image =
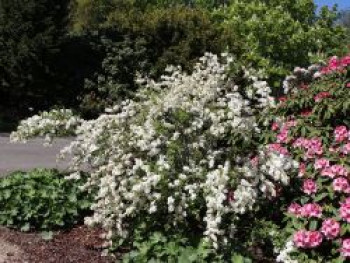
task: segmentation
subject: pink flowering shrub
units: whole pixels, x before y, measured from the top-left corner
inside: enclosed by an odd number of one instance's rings
[[[333,56],[325,67],[313,66],[308,69],[296,69],[294,76],[288,77],[284,84],[286,93],[280,101],[270,120],[270,126],[266,138],[269,143],[269,149],[283,155],[287,155],[299,162],[299,173],[295,176],[291,175],[291,187],[284,189],[282,196],[286,202],[284,209],[284,218],[281,224],[287,240],[292,243],[294,248],[289,250],[289,259],[301,262],[350,262],[350,256],[350,97],[350,55],[340,59]]]

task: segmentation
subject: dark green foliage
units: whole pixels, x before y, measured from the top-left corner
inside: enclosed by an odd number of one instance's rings
[[[100,25],[99,34],[101,38],[101,46],[105,56],[101,68],[95,76],[86,81],[85,90],[85,95],[82,100],[81,108],[85,114],[90,117],[95,116],[107,106],[115,104],[119,101],[131,97],[138,87],[134,80],[137,72],[157,78],[161,75],[167,65],[180,65],[189,72],[196,59],[206,52],[220,53],[224,46],[224,39],[212,20],[209,13],[203,9],[193,9],[182,6],[172,8],[161,8],[155,9],[151,8],[141,12],[141,9],[133,9],[123,12],[118,9],[110,14],[108,24]]]
[[[97,0],[93,1],[87,0],[75,0],[74,25],[75,30],[96,30],[102,25],[109,25],[111,17],[113,17],[117,13],[127,18],[131,10],[131,12],[136,10],[141,13],[148,9],[166,9],[169,11],[173,8],[181,6],[192,8],[204,8],[208,10],[212,10],[229,4],[230,0]]]
[[[28,112],[28,108],[45,108],[53,104],[60,93],[52,82],[52,77],[53,73],[50,65],[53,63],[54,56],[59,51],[58,47],[63,36],[65,35],[67,28],[69,5],[70,0],[1,0],[0,5],[0,98],[1,111],[7,110],[11,114],[15,110],[17,114],[24,114]]]
[[[82,180],[76,181],[67,180],[55,170],[36,169],[30,172],[16,172],[4,178],[0,179],[0,224],[5,226],[17,228],[23,231],[36,230],[41,230],[46,231],[71,227],[75,224],[82,221],[84,217],[90,213],[91,199],[91,195],[78,189],[82,184]]]
[[[95,117],[109,105],[113,105],[122,99],[128,97],[132,97],[137,88],[137,84],[135,82],[135,76],[138,71],[142,72],[146,72],[149,66],[146,60],[146,54],[145,41],[139,38],[132,40],[129,38],[115,42],[110,39],[103,38],[101,42],[106,53],[106,57],[102,62],[102,68],[98,74],[96,73],[94,77],[87,80],[86,78],[84,95],[82,98],[81,109],[85,116],[90,117]]]

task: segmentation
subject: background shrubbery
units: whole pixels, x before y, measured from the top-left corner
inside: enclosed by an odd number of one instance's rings
[[[12,1],[5,0],[0,3],[0,65],[1,77],[0,86],[1,104],[0,124],[11,130],[11,123],[42,110],[47,110],[56,105],[74,108],[87,117],[95,117],[105,106],[132,96],[138,88],[133,78],[136,72],[157,78],[168,64],[180,65],[186,70],[190,71],[195,60],[207,51],[218,53],[228,51],[234,55],[242,65],[250,65],[264,69],[270,85],[275,86],[275,94],[279,93],[278,87],[283,75],[289,72],[295,65],[303,66],[320,57],[341,52],[345,44],[343,28],[334,25],[337,18],[336,12],[324,9],[318,14],[312,0],[294,1],[276,1],[252,0],[243,2],[234,0],[229,1],[199,0],[195,1],[177,0],[152,1],[124,0],[101,0],[97,1],[77,0],[58,1],[54,0],[26,1],[22,0]]]

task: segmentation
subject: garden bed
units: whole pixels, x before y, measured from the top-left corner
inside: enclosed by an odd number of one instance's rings
[[[57,262],[64,263],[73,262],[77,263],[82,262],[106,263],[113,262],[113,258],[101,256],[103,241],[100,237],[101,231],[100,229],[94,229],[83,226],[76,226],[72,230],[61,232],[54,236],[52,240],[46,241],[42,239],[40,233],[25,233],[9,229],[4,227],[0,227],[0,243],[4,243],[9,244],[18,249],[20,255],[18,255],[11,249],[7,255],[8,259],[6,262],[33,262],[40,263]]]

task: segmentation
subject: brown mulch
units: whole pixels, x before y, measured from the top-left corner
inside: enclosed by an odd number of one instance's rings
[[[77,226],[71,230],[54,234],[53,240],[47,241],[43,240],[39,233],[25,233],[0,227],[0,242],[3,240],[20,248],[24,253],[20,261],[16,260],[16,263],[68,263],[109,263],[117,261],[111,257],[101,257],[103,241],[100,237],[101,229],[89,228],[85,226]],[[5,263],[12,263],[11,260]]]

